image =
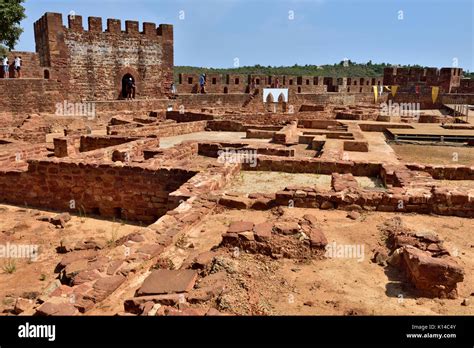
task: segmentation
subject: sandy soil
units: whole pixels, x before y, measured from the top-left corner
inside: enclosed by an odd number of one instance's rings
[[[263,193],[274,193],[289,186],[315,186],[321,189],[327,190],[331,189],[331,175],[308,174],[259,171],[241,171],[239,175],[229,184],[224,188],[229,192],[233,192],[243,194],[258,192]],[[381,187],[382,183],[379,179],[366,177],[355,177],[358,182],[360,187],[365,188]]]
[[[368,143],[369,147],[369,152],[356,152],[346,151],[345,153],[349,160],[360,161],[373,161],[398,164],[399,162],[396,154],[392,148],[386,143],[384,134],[379,132],[363,132],[365,139]]]
[[[231,312],[244,315],[255,314],[286,315],[462,315],[474,315],[471,296],[474,292],[474,243],[470,233],[474,226],[472,220],[459,218],[419,215],[400,215],[407,226],[417,231],[433,230],[445,241],[445,245],[465,269],[465,280],[458,286],[459,298],[455,300],[419,298],[414,297],[413,290],[395,270],[384,268],[370,261],[375,247],[384,245],[384,237],[377,227],[386,220],[396,215],[392,213],[366,213],[356,222],[346,218],[346,213],[341,211],[323,211],[310,209],[286,208],[285,213],[292,217],[299,217],[309,213],[317,217],[330,243],[357,245],[363,246],[363,258],[328,258],[301,263],[294,260],[285,259],[273,260],[260,255],[251,255],[243,253],[236,257],[231,253],[227,254],[235,270],[226,283],[232,288],[224,300],[224,306]],[[226,211],[207,218],[190,234],[188,242],[192,242],[193,247],[192,251],[183,251],[182,259],[189,254],[208,249],[212,245],[217,245],[223,232],[232,221],[251,221],[258,223],[276,218],[270,212],[248,211]],[[460,305],[464,298],[471,298],[471,305],[467,306]]]
[[[454,165],[474,165],[474,148],[450,146],[439,146],[419,145],[405,144],[401,145],[393,144],[391,146],[402,161],[411,163],[416,162],[423,164]]]
[[[29,297],[24,294],[29,292],[40,293],[58,276],[54,272],[55,267],[64,255],[57,253],[56,248],[62,243],[73,245],[78,242],[93,239],[105,246],[125,235],[132,233],[141,227],[123,223],[78,216],[73,216],[64,229],[57,228],[48,222],[37,221],[39,216],[55,216],[56,213],[6,205],[0,205],[0,245],[29,245],[38,246],[39,250],[37,259],[33,261],[27,258],[14,258],[4,257],[0,258],[0,313],[17,297]],[[8,262],[13,262],[16,270],[11,273],[6,272]]]

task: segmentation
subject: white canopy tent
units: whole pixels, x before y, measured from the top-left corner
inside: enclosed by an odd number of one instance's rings
[[[263,102],[266,103],[268,96],[268,95],[272,95],[273,101],[277,103],[280,96],[281,95],[283,95],[283,102],[288,102],[288,89],[286,88],[264,88],[263,91]]]

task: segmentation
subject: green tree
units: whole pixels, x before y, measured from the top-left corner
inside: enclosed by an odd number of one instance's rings
[[[15,46],[23,30],[20,26],[20,22],[26,17],[25,13],[25,9],[22,4],[25,0],[0,0],[0,54],[4,54],[7,52],[7,48],[11,51]]]

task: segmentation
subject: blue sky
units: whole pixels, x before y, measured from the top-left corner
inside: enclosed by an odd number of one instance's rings
[[[16,50],[34,51],[33,23],[45,12],[63,12],[63,22],[67,22],[66,16],[71,10],[82,17],[86,29],[88,16],[123,19],[134,20],[173,24],[175,36],[175,65],[184,65],[214,67],[232,67],[237,57],[241,66],[258,64],[277,66],[299,64],[331,64],[347,58],[357,62],[386,62],[396,64],[416,64],[439,67],[452,66],[456,58],[459,66],[474,72],[474,0],[469,0],[79,0],[27,0],[25,4],[27,17],[22,23],[24,30]]]

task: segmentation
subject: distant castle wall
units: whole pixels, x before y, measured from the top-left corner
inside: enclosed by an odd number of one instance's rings
[[[291,94],[299,93],[314,94],[332,92],[367,93],[373,91],[373,85],[380,85],[384,82],[382,77],[370,77],[338,78],[315,76],[272,75],[238,74],[206,74],[206,93],[250,93],[251,85],[258,89],[275,87],[278,80],[278,85],[282,88],[288,88]],[[198,93],[200,89],[199,82],[199,74],[179,74],[178,77],[177,89],[179,93]]]
[[[269,75],[207,74],[206,92],[211,93],[249,93],[249,88],[254,80],[256,88],[268,88],[274,86],[277,79],[281,88],[288,88],[292,93],[321,93],[330,92],[353,93],[369,93],[373,91],[373,86],[386,85],[384,86],[399,85],[401,93],[414,90],[416,85],[422,88],[429,88],[439,85],[441,93],[450,93],[454,92],[465,93],[472,93],[474,84],[471,79],[462,79],[462,68],[384,68],[384,77],[344,77],[338,78],[330,77],[308,76]],[[199,74],[179,74],[177,87],[179,93],[199,93]]]

